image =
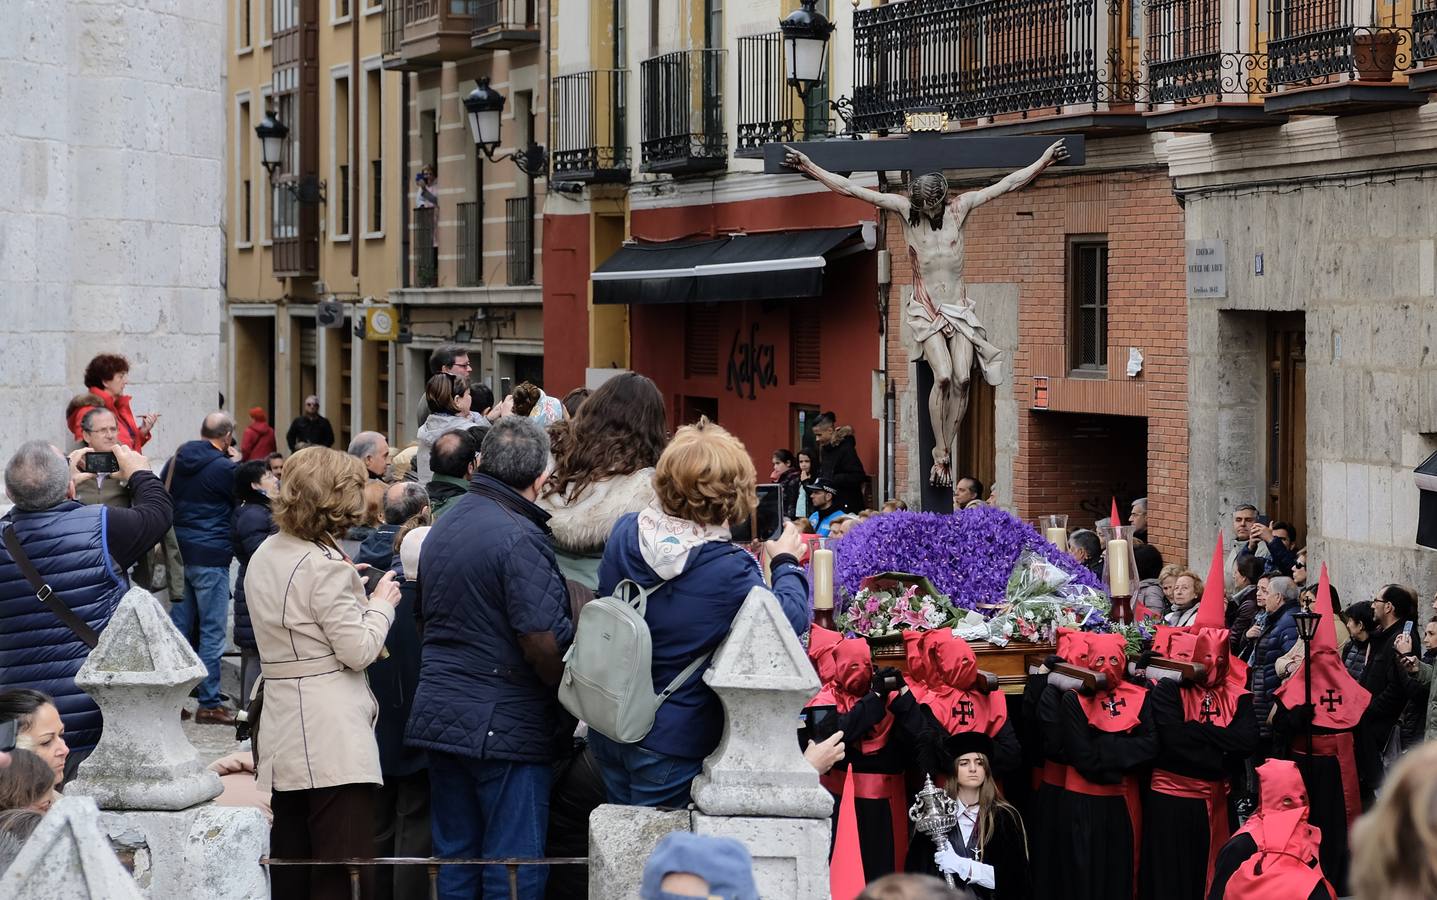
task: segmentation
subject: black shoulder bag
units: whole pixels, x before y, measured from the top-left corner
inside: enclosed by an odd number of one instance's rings
[[[4,527],[3,538],[7,550],[35,593],[36,598],[92,650],[98,645],[98,634],[59,599],[50,585],[43,578],[25,553],[12,525],[7,523]]]

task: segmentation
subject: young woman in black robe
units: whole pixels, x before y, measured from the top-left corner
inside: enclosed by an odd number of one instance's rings
[[[946,753],[956,760],[948,780],[948,792],[958,805],[959,822],[948,835],[948,848],[939,848],[924,834],[916,829],[910,843],[907,871],[941,876],[946,871],[958,884],[965,884],[979,900],[1027,900],[1031,897],[1027,840],[1022,818],[1016,808],[1005,802],[990,769],[990,755],[995,743],[980,731],[955,734],[945,741]]]
[[[1113,689],[1086,697],[1069,690],[1061,697],[1059,715],[1061,755],[1068,767],[1057,812],[1059,817],[1050,858],[1040,863],[1057,873],[1064,900],[1128,900],[1135,896],[1141,816],[1138,774],[1150,764],[1157,753],[1157,740],[1145,688],[1125,681],[1126,639],[1120,634],[1089,634],[1093,668],[1106,675]]]

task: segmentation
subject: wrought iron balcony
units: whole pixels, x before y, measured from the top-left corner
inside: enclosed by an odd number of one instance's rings
[[[835,133],[829,116],[828,99],[822,85],[815,87],[806,104],[787,80],[782,33],[775,31],[738,38],[738,64],[737,143],[735,157],[762,157],[762,146],[768,143],[823,139]]]
[[[415,209],[413,213],[413,236],[412,243],[413,273],[411,285],[417,288],[433,288],[438,286],[437,210],[432,207]]]
[[[1413,56],[1415,60],[1424,62],[1427,67],[1437,64],[1437,0],[1416,0],[1413,16]]]
[[[1388,24],[1358,24],[1359,18],[1371,21],[1369,0],[1271,0],[1269,53],[1271,61],[1271,81],[1274,88],[1328,84],[1340,79],[1382,82],[1391,82],[1394,71],[1405,69],[1412,58],[1412,29],[1398,22],[1395,13]]]
[[[724,168],[728,151],[723,112],[724,70],[725,51],[718,49],[699,49],[670,53],[641,62],[642,168],[649,173],[690,174]]]
[[[1016,114],[1024,118],[1047,113],[1100,112],[1142,100],[1136,63],[1127,52],[1129,0],[906,0],[855,11],[854,129],[861,131],[900,129],[905,111],[924,107],[944,110],[952,119],[967,120]]]
[[[627,142],[628,107],[626,93],[628,70],[592,70],[553,78],[551,87],[550,158],[552,179],[585,182],[626,182],[630,176],[630,152]]]
[[[533,201],[529,196],[506,199],[506,206],[508,282],[509,286],[530,285],[534,284],[534,234]]]
[[[473,17],[472,48],[481,50],[514,49],[537,46],[540,40],[540,30],[537,0],[475,0]]]
[[[403,64],[402,48],[405,8],[403,0],[387,0],[384,11],[384,25],[382,37],[382,57],[386,68],[396,68]]]
[[[1146,57],[1149,81],[1149,100],[1155,104],[1225,101],[1246,102],[1267,92],[1267,52],[1240,52],[1224,44],[1224,22],[1230,23],[1239,39],[1247,37],[1243,15],[1251,7],[1247,0],[1146,0],[1147,12]]]
[[[446,62],[459,61],[472,55],[471,38],[473,15],[478,5],[478,0],[388,0],[389,5],[402,6],[403,20],[398,59],[387,63],[389,68],[412,71],[436,68]]]

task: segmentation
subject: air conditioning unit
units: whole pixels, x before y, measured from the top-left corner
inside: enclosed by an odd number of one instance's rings
[[[343,326],[344,318],[344,307],[340,302],[333,300],[325,300],[318,303],[316,307],[316,323],[319,327],[328,328],[338,328]]]

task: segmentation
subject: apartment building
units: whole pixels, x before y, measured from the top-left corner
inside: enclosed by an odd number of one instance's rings
[[[382,66],[385,5],[377,0],[229,0],[227,137],[229,181],[226,212],[226,372],[222,378],[229,407],[243,423],[246,409],[261,406],[281,433],[301,410],[304,396],[316,394],[342,448],[357,431],[372,429],[392,433],[395,403],[393,342],[373,339],[368,308],[384,312],[401,281],[402,197],[401,77]],[[256,130],[268,116],[287,130],[271,168]]]

